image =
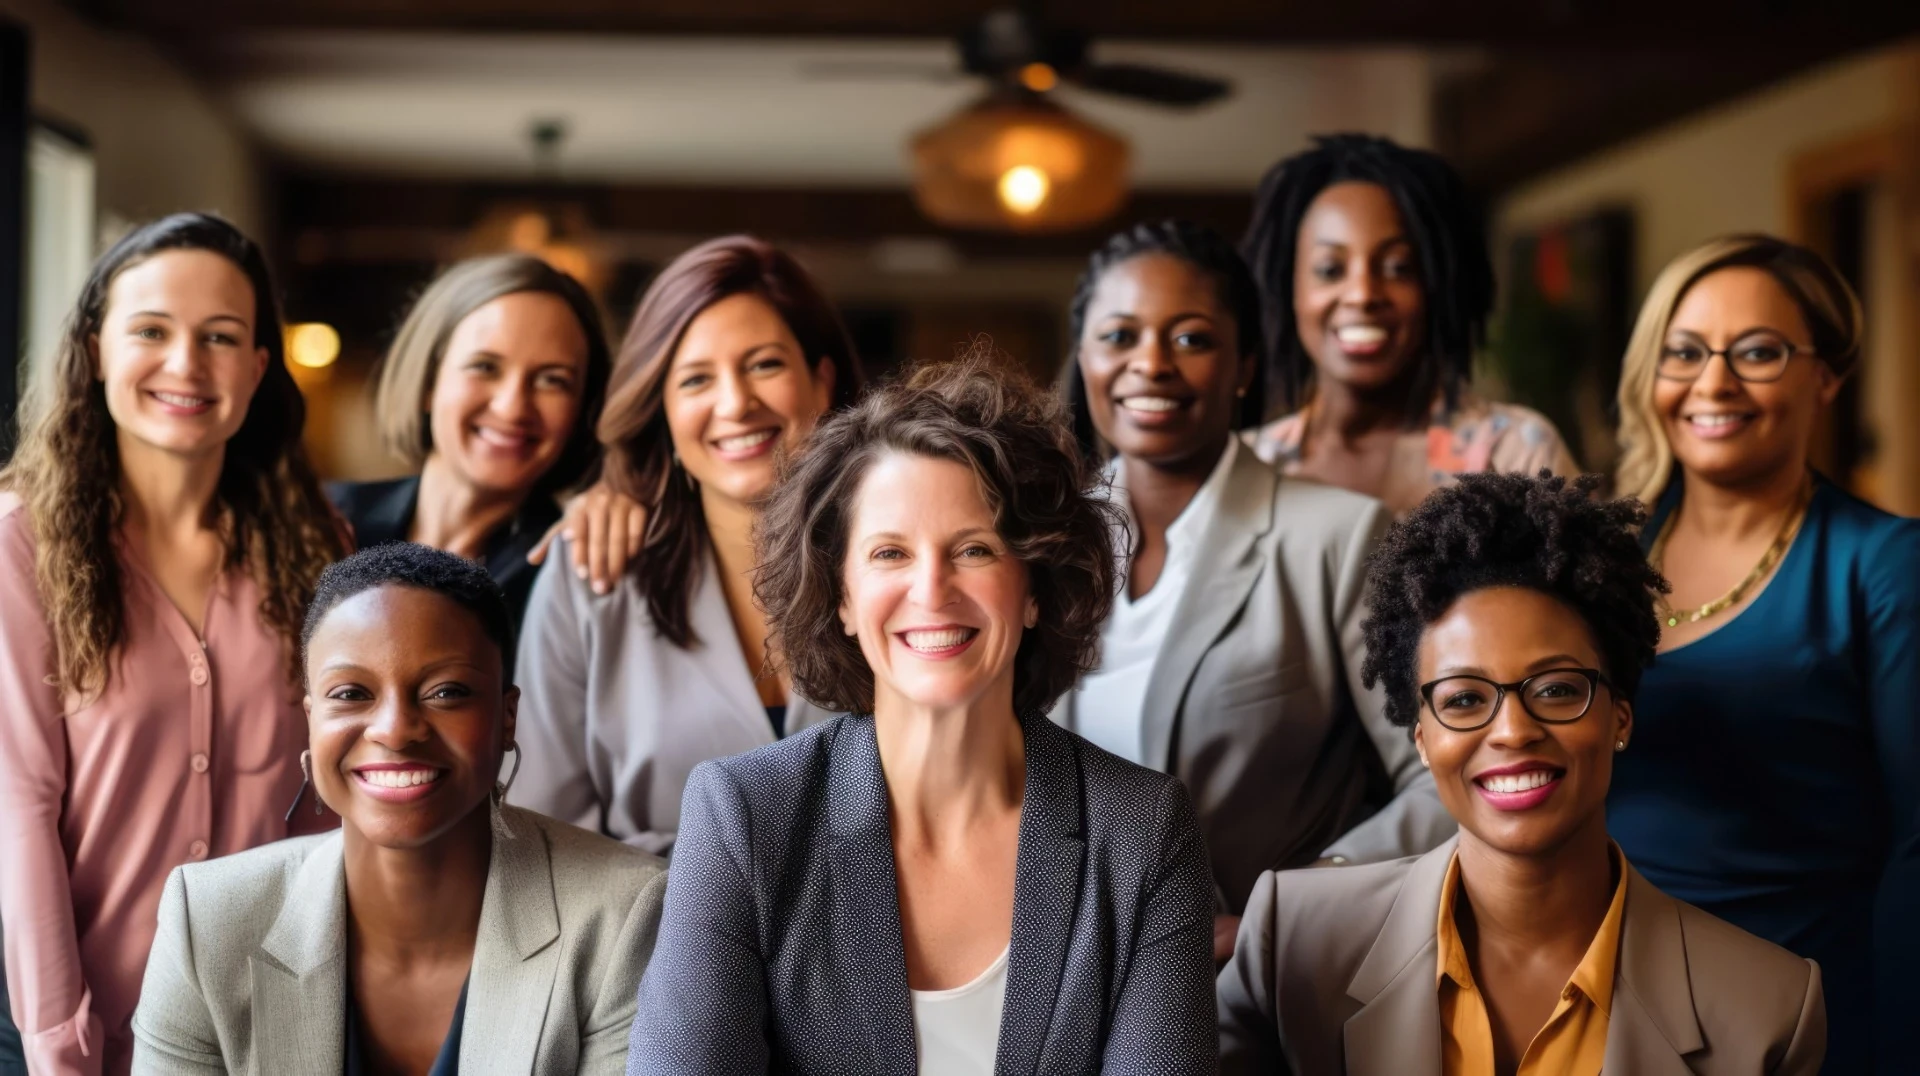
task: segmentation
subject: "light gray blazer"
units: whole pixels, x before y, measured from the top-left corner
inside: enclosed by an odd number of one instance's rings
[[[1241,925],[1233,958],[1218,978],[1222,1076],[1442,1076],[1442,1043],[1437,982],[1437,924],[1441,890],[1457,841],[1450,841],[1424,856],[1369,866],[1281,872],[1260,877]],[[1633,1076],[1814,1076],[1825,1054],[1826,1022],[1819,968],[1807,961],[1663,893],[1630,867],[1603,1070]]]
[[[1148,681],[1143,718],[1144,763],[1182,778],[1195,803],[1225,908],[1238,912],[1261,871],[1298,866],[1335,854],[1360,864],[1428,851],[1456,832],[1405,730],[1385,720],[1382,694],[1360,684],[1365,560],[1391,520],[1380,502],[1346,490],[1283,475],[1242,445],[1230,467],[1214,518],[1203,530],[1193,572]],[[1054,708],[1054,719],[1075,729],[1078,689]]]
[[[344,1063],[347,990],[347,916],[341,833],[288,840],[173,871],[159,910],[159,928],[133,1022],[136,1076],[225,1073],[265,1076],[340,1076]],[[501,815],[514,836],[494,841],[467,996],[459,1061],[461,1076],[553,1076],[623,1072],[637,989],[655,943],[667,877],[661,860],[562,823],[509,807]]]
[[[644,598],[628,578],[602,596],[572,572],[565,550],[554,550],[535,583],[522,627],[515,675],[521,689],[516,736],[524,760],[510,795],[512,802],[665,856],[671,849],[679,823],[682,794],[691,769],[703,761],[739,754],[775,742],[775,735],[752,679],[762,657],[749,660],[740,647],[713,556],[709,551],[691,596],[690,620],[699,644],[687,651],[658,634]],[[788,707],[785,724],[789,735],[833,716],[796,697]]]

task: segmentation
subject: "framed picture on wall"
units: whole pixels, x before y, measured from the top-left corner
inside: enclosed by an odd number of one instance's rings
[[[1513,235],[1500,257],[1504,299],[1491,331],[1486,372],[1509,399],[1545,414],[1560,430],[1581,464],[1588,470],[1609,471],[1614,461],[1615,397],[1624,350],[1635,311],[1632,279],[1634,222],[1630,209],[1611,207],[1574,219]]]

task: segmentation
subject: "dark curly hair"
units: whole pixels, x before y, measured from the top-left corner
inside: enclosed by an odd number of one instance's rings
[[[1643,671],[1653,659],[1660,632],[1654,608],[1654,594],[1668,590],[1666,580],[1649,565],[1636,536],[1646,512],[1637,500],[1594,500],[1602,477],[1590,474],[1570,481],[1543,471],[1539,478],[1511,473],[1471,473],[1429,495],[1407,518],[1391,527],[1369,562],[1370,611],[1362,625],[1367,653],[1361,669],[1365,685],[1385,684],[1386,716],[1395,724],[1411,727],[1418,720],[1417,652],[1426,628],[1464,594],[1487,587],[1510,586],[1534,590],[1561,600],[1584,620],[1602,657],[1605,673],[1622,699],[1634,697]]]
[[[1119,583],[1112,541],[1117,521],[1110,504],[1096,493],[1099,475],[1078,451],[1058,401],[1017,372],[976,351],[962,360],[921,365],[867,396],[862,403],[823,421],[801,451],[785,463],[756,527],[755,595],[767,612],[770,650],[786,661],[796,692],[829,709],[870,713],[874,702],[875,680],[856,639],[846,636],[838,614],[843,596],[842,571],[855,496],[874,461],[892,452],[962,463],[977,476],[993,510],[999,533],[1028,571],[1040,622],[1024,634],[1015,658],[1014,707],[1023,714],[1045,711],[1097,663],[1101,627],[1107,618]]]
[[[327,567],[320,576],[300,634],[301,665],[304,670],[310,641],[329,612],[349,598],[384,585],[408,586],[433,592],[450,600],[474,616],[486,637],[500,649],[505,684],[512,684],[514,648],[513,619],[501,589],[482,565],[445,551],[410,542],[394,542],[367,548]]]
[[[1178,258],[1211,277],[1224,307],[1234,319],[1241,357],[1251,356],[1255,362],[1255,377],[1242,401],[1233,426],[1240,430],[1262,423],[1267,405],[1266,363],[1263,357],[1261,296],[1252,272],[1231,241],[1211,228],[1184,220],[1171,219],[1137,224],[1113,234],[1089,257],[1069,306],[1069,351],[1065,381],[1074,434],[1083,451],[1092,453],[1097,442],[1090,404],[1077,359],[1090,299],[1108,270],[1135,257],[1160,253]]]
[[[1293,308],[1295,260],[1300,225],[1311,204],[1325,188],[1344,181],[1370,182],[1391,193],[1407,229],[1418,261],[1428,320],[1424,346],[1431,359],[1418,367],[1410,404],[1417,418],[1426,414],[1436,391],[1444,394],[1450,406],[1470,379],[1475,351],[1483,340],[1495,295],[1495,279],[1487,246],[1483,216],[1459,174],[1441,156],[1361,133],[1317,136],[1313,148],[1280,161],[1264,176],[1256,194],[1254,214],[1241,248],[1259,284],[1265,315],[1265,346],[1279,403],[1289,412],[1307,403],[1314,377],[1313,362],[1300,341]]]

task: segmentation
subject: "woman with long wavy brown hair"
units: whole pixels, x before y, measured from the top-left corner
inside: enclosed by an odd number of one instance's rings
[[[823,711],[790,692],[790,677],[766,658],[767,619],[751,595],[752,529],[775,478],[775,455],[801,444],[824,414],[853,401],[861,373],[839,316],[797,260],[757,238],[730,235],[697,246],[664,268],[643,297],[616,358],[598,433],[605,450],[602,484],[646,508],[641,548],[611,592],[601,593],[570,569],[571,549],[550,559],[536,582],[526,611],[517,667],[522,696],[519,735],[527,760],[514,789],[514,802],[662,855],[673,846],[685,776],[701,761],[751,750],[825,718]]]
[[[284,363],[279,315],[269,271],[257,245],[218,217],[183,213],[145,225],[115,245],[92,269],[51,366],[35,386],[19,451],[0,476],[0,900],[11,1006],[32,1072],[59,1076],[127,1072],[131,1057],[130,1025],[165,877],[176,866],[277,840],[289,834],[288,804],[301,784],[304,726],[290,658],[319,570],[343,553],[343,536],[300,446],[305,404]],[[319,828],[321,819],[305,814],[293,828]]]

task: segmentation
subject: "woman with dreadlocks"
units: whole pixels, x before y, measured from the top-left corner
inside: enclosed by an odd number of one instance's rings
[[[1128,520],[1122,550],[1124,586],[1103,626],[1100,664],[1056,707],[1052,716],[1080,735],[1131,761],[1178,775],[1187,786],[1208,844],[1217,896],[1216,954],[1226,956],[1238,914],[1260,872],[1326,862],[1372,862],[1425,852],[1454,831],[1404,733],[1386,722],[1381,697],[1360,684],[1363,575],[1367,554],[1390,520],[1378,501],[1330,486],[1285,477],[1242,445],[1235,433],[1258,421],[1262,367],[1257,288],[1230,241],[1194,224],[1165,220],[1116,233],[1091,258],[1069,314],[1074,348],[1068,379],[1075,425],[1085,445],[1110,451],[1111,498]]]
[[[1494,297],[1494,281],[1481,221],[1458,174],[1440,157],[1369,135],[1319,137],[1314,148],[1283,160],[1263,178],[1243,250],[1259,283],[1272,395],[1288,414],[1248,437],[1258,454],[1284,471],[1375,496],[1402,516],[1434,489],[1465,472],[1575,473],[1578,467],[1551,423],[1531,409],[1481,400],[1468,389],[1472,365]]]

